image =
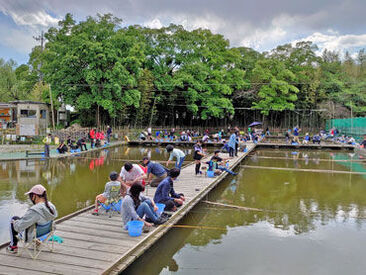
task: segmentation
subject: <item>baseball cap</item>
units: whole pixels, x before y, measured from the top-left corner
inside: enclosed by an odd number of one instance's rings
[[[42,195],[46,190],[42,185],[38,184],[38,185],[33,186],[29,191],[24,194],[27,195],[31,193],[33,193],[37,195]]]

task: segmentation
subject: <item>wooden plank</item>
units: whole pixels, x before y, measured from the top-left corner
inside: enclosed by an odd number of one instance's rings
[[[67,264],[68,265],[78,267],[92,268],[101,269],[108,265],[109,264],[105,261],[99,260],[91,260],[87,258],[75,256],[76,255],[71,255],[59,254],[47,251],[42,251],[39,255],[37,259],[38,260],[42,260],[51,262]],[[25,251],[18,259],[30,258],[29,257]],[[0,254],[1,256],[6,255],[7,255],[7,251],[1,250]]]
[[[115,240],[116,239],[120,239],[128,237],[128,232],[127,232],[121,228],[120,232],[114,232],[108,231],[110,232],[104,232],[100,230],[96,230],[91,228],[87,228],[81,227],[76,228],[72,226],[68,226],[63,224],[59,224],[57,228],[57,231],[64,231],[77,233],[94,236],[102,236],[107,239]]]
[[[71,232],[67,231],[57,231],[57,235],[67,240],[68,239],[79,240],[88,241],[109,245],[122,246],[120,247],[129,246],[133,246],[133,242],[128,239],[126,240],[120,239],[116,239],[104,238],[104,236],[87,235],[87,234]],[[142,237],[136,237],[133,239],[138,239]]]
[[[245,168],[264,169],[275,170],[290,171],[294,171],[309,172],[322,173],[341,174],[351,174],[362,175],[366,175],[366,172],[359,172],[347,171],[329,170],[315,169],[311,169],[291,168],[276,167],[260,166],[246,165],[242,165],[240,166]]]
[[[76,240],[68,238],[62,245],[63,246],[75,248],[80,248],[90,250],[92,254],[94,250],[95,251],[98,251],[111,253],[120,254],[123,249],[121,249],[121,246],[115,245],[111,245],[102,243],[98,243],[90,241]]]
[[[55,274],[61,274],[59,273],[55,273],[43,271],[40,270],[36,271],[30,269],[26,269],[14,267],[12,266],[0,265],[0,274],[6,274],[19,275],[23,275],[25,274],[30,275]]]
[[[362,159],[352,160],[353,159],[345,160],[327,159],[320,159],[312,157],[307,157],[309,158],[296,158],[296,160],[310,160],[308,161],[314,160],[322,162],[366,162],[366,159]],[[255,155],[248,158],[265,159],[274,159],[279,160],[277,159],[286,160],[294,160],[294,158],[286,157],[275,157],[263,156],[259,156]]]
[[[83,228],[97,230],[101,233],[104,234],[108,234],[111,232],[120,233],[123,229],[122,225],[122,221],[120,221],[118,225],[113,225],[97,224],[97,223],[78,221],[70,220],[63,223],[61,224],[64,226],[69,226],[74,227],[78,229]]]
[[[100,268],[85,267],[73,265],[65,264],[61,262],[55,262],[42,260],[40,259],[34,260],[30,258],[21,257],[15,256],[17,255],[0,254],[0,265],[2,265],[20,268],[25,270],[23,274],[27,274],[27,270],[35,271],[36,272],[40,270],[58,274],[75,274],[79,275],[86,274],[84,275],[91,274],[100,274],[101,270]]]
[[[54,252],[51,253],[56,254],[71,256],[74,256],[83,258],[99,260],[104,261],[110,261],[114,258],[116,254],[111,252],[105,251],[99,251],[97,250],[91,253],[88,249],[69,246],[68,241],[61,244],[55,244],[55,248]]]

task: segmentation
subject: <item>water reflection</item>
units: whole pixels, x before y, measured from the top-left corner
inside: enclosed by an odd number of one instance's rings
[[[241,168],[238,176],[226,180],[208,196],[208,200],[228,204],[263,209],[264,211],[245,211],[208,205],[204,203],[199,204],[181,223],[185,225],[202,226],[202,228],[174,229],[147,253],[127,270],[125,274],[163,274],[171,272],[171,263],[182,274],[205,274],[215,272],[215,274],[295,274],[333,274],[356,273],[366,267],[362,258],[366,250],[358,244],[366,241],[365,223],[366,213],[366,188],[364,176],[360,175],[303,172],[299,171],[281,171]],[[282,167],[301,167],[315,165],[337,169],[344,169],[349,163],[345,162],[329,164],[321,159],[351,159],[355,157],[343,152],[331,154],[317,151],[299,152],[295,154],[289,152],[275,152],[278,157],[285,157],[286,159],[271,160],[270,165]],[[274,151],[259,150],[247,161],[253,165],[263,165],[263,160],[267,165],[268,159],[261,159],[260,156],[274,156]],[[336,268],[338,262],[343,268]]]
[[[48,197],[57,207],[60,216],[66,215],[93,203],[96,195],[103,191],[105,183],[107,182],[109,173],[114,170],[119,172],[123,164],[128,160],[136,163],[142,160],[142,156],[150,156],[154,160],[167,160],[168,156],[164,148],[146,148],[121,146],[123,147],[119,147],[109,148],[101,151],[78,155],[68,158],[45,160],[34,160],[4,161],[0,162],[0,242],[8,240],[8,222],[11,216],[24,214],[27,208],[29,203],[24,193],[30,189],[34,184],[41,184],[45,186],[48,192]],[[186,147],[187,161],[192,160],[192,150]]]

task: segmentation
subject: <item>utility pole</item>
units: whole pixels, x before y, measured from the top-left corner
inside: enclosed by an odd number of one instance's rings
[[[44,49],[44,41],[45,43],[44,33],[42,30],[41,33],[39,36],[33,36],[33,37],[35,40],[40,42],[41,50],[42,53]],[[38,69],[38,70],[40,74],[40,82],[43,82],[43,75],[41,71],[42,63],[43,62],[40,62],[37,69]]]
[[[53,130],[55,130],[55,125],[54,110],[53,102],[52,97],[51,86],[49,83],[49,94],[50,98],[51,110],[52,118]]]

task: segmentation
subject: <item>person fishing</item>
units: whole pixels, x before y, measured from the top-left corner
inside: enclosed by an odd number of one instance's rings
[[[34,186],[27,192],[24,194],[29,196],[29,198],[33,204],[26,212],[24,216],[22,217],[15,216],[11,218],[10,225],[10,235],[11,237],[10,244],[7,248],[7,252],[14,254],[18,252],[18,247],[17,245],[18,241],[17,237],[20,232],[25,232],[25,242],[32,240],[34,236],[33,237],[34,228],[37,224],[42,225],[46,224],[56,218],[58,214],[56,208],[47,198],[47,190],[41,185],[39,184]]]
[[[197,175],[201,174],[200,172],[201,160],[204,156],[204,152],[200,141],[197,141],[196,145],[194,147],[194,154],[193,158],[195,161],[195,175]]]
[[[151,227],[152,223],[157,225],[165,223],[168,219],[167,216],[161,215],[163,216],[158,216],[156,212],[158,209],[155,203],[149,198],[140,194],[144,191],[144,187],[138,183],[133,183],[128,193],[123,200],[121,208],[122,214],[122,219],[125,229],[128,222],[134,220],[139,220],[144,222],[145,226]],[[144,219],[143,217],[147,217]]]
[[[174,148],[174,146],[172,145],[168,145],[166,146],[166,150],[169,154],[170,152],[170,156],[167,162],[166,161],[166,166],[168,167],[171,160],[173,160],[173,158],[176,158],[175,168],[181,169],[182,166],[185,159],[185,155],[184,152],[179,149]]]

